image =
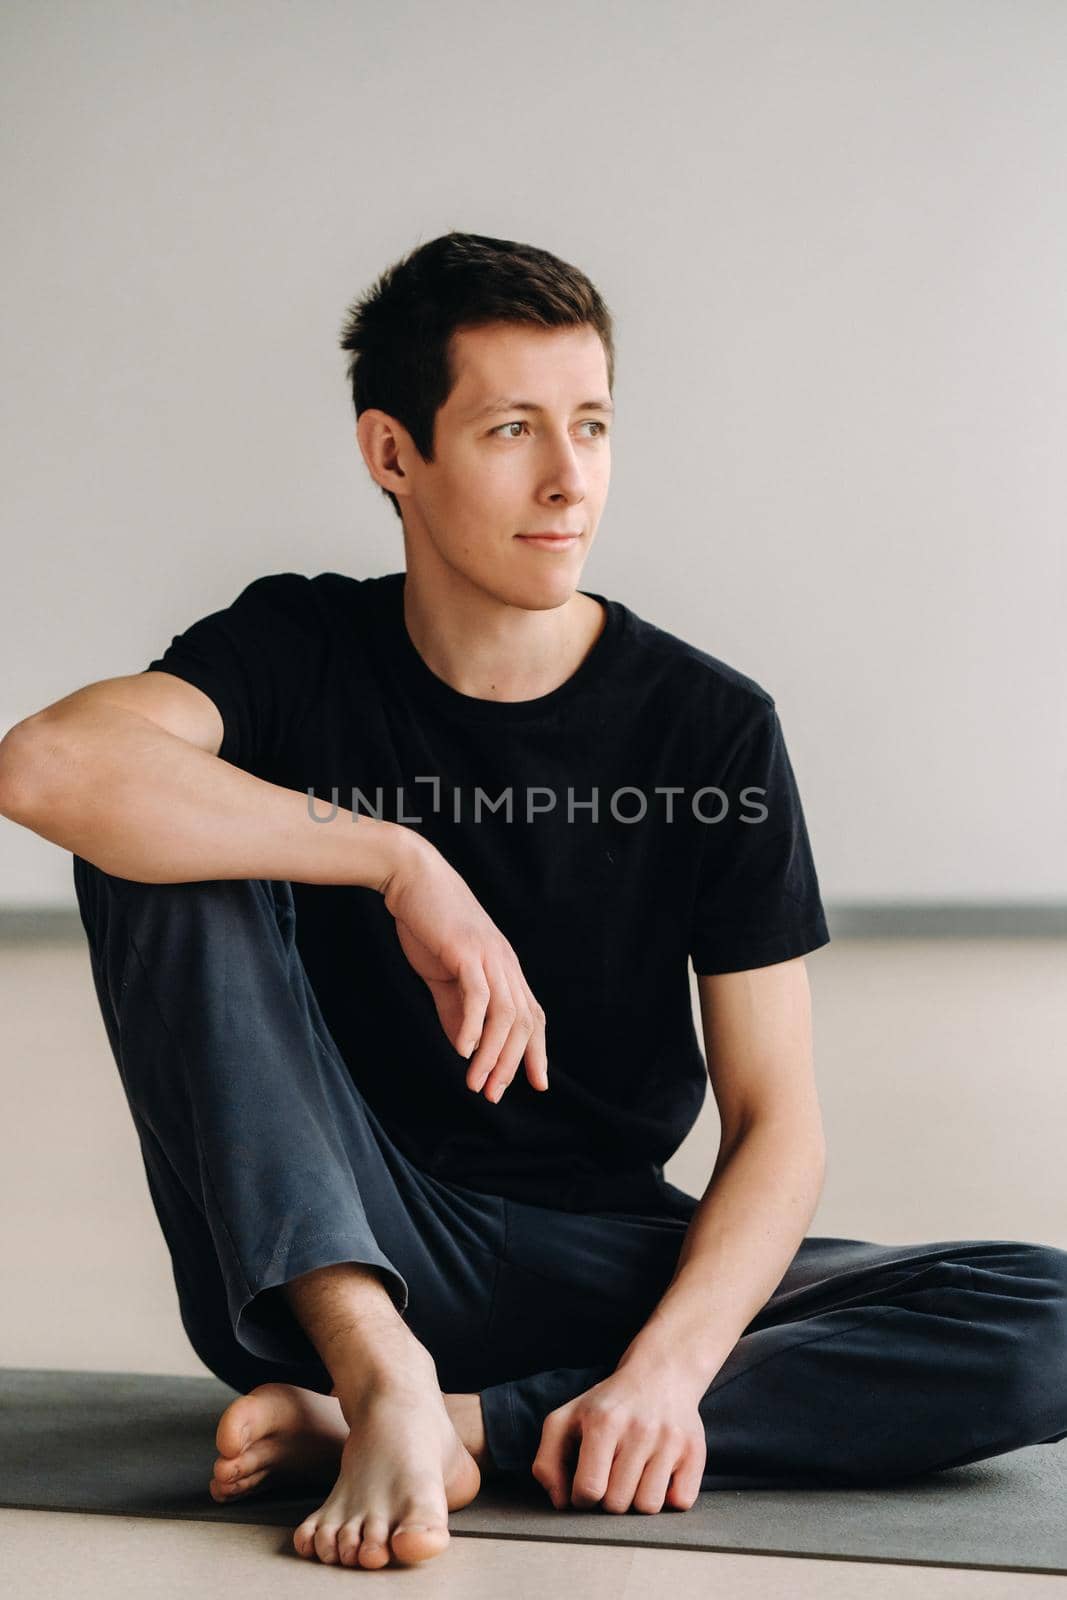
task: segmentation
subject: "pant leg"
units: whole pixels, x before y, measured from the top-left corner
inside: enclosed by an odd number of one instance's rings
[[[1014,1241],[948,1241],[908,1246],[815,1237],[805,1239],[775,1292],[749,1325],[699,1402],[708,1447],[702,1489],[892,1481],[1067,1437],[1067,1251]],[[508,1202],[503,1276],[491,1333],[512,1341],[520,1364],[509,1379],[481,1392],[487,1447],[498,1469],[528,1474],[547,1414],[606,1378],[669,1284],[687,1223],[672,1217],[574,1216]],[[535,1362],[541,1339],[551,1359]],[[523,1326],[529,1330],[524,1350],[517,1343]]]
[[[150,1192],[171,1256],[183,1325],[197,1354],[216,1375],[242,1392],[273,1378],[328,1392],[333,1382],[279,1287],[316,1267],[349,1261],[375,1267],[399,1312],[436,1361],[443,1389],[467,1387],[487,1371],[485,1338],[503,1231],[503,1202],[424,1175],[397,1148],[364,1099],[326,1026],[295,944],[295,909],[289,883],[248,879],[149,885],[115,877],[74,856],[74,879],[102,1015],[139,1138]]]

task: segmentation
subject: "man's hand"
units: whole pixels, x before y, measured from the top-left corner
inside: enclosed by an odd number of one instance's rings
[[[688,1511],[698,1495],[707,1457],[706,1436],[693,1386],[666,1372],[654,1381],[634,1372],[620,1370],[546,1416],[532,1474],[547,1491],[555,1508],[586,1509],[597,1505],[609,1512],[659,1512],[664,1505]],[[577,1450],[577,1462],[571,1483],[569,1474]]]
[[[498,1102],[515,1075],[525,1052],[526,1074],[534,1089],[548,1090],[544,1012],[530,990],[513,949],[460,876],[430,842],[414,832],[401,864],[379,885],[408,962],[430,989],[442,1026],[451,1044],[469,1063],[465,1080],[473,1091],[485,1089],[487,1100]]]

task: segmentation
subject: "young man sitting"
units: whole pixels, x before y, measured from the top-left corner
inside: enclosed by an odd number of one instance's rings
[[[823,1183],[825,1147],[814,1074],[806,955],[829,942],[805,822],[774,699],[754,680],[580,583],[610,482],[615,347],[608,308],[584,274],[539,248],[453,232],[399,261],[350,312],[343,332],[363,460],[401,518],[406,570],[381,577],[271,573],[190,627],[142,672],[90,684],[15,726],[0,745],[0,804],[5,814],[71,851],[98,999],[140,1141],[151,1196],[170,1251],[183,1326],[205,1366],[240,1392],[220,1418],[211,1493],[222,1502],[284,1480],[330,1489],[293,1537],[305,1557],[366,1568],[426,1561],[448,1545],[447,1511],[470,1503],[485,1471],[531,1473],[557,1507],[685,1511],[702,1487],[789,1482],[872,1484],[966,1462],[1067,1434],[1067,1252],[1008,1240],[892,1245],[806,1235]],[[714,1172],[700,1200],[666,1182],[662,1168],[694,1124],[710,1078],[723,1130]],[[705,1053],[695,1037],[688,962],[697,974]],[[674,567],[669,528],[651,533]]]

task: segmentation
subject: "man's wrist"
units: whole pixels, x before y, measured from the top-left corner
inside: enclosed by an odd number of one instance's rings
[[[635,1337],[616,1363],[615,1371],[630,1380],[640,1389],[653,1382],[702,1396],[736,1344],[738,1338],[727,1335],[716,1341],[692,1336],[672,1338],[665,1344],[654,1329],[646,1326]]]
[[[430,843],[408,826],[387,821],[363,817],[358,819],[362,823],[369,821],[382,830],[381,841],[383,868],[379,882],[375,886],[378,892],[384,895],[396,876],[409,870],[425,850],[432,847]]]

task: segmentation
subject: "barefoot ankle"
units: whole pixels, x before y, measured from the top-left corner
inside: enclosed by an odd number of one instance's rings
[[[347,1418],[347,1408],[375,1394],[397,1388],[436,1388],[437,1368],[430,1352],[405,1329],[404,1339],[396,1340],[387,1329],[381,1340],[370,1343],[361,1337],[347,1344],[339,1341],[331,1356],[330,1374],[334,1381],[333,1394]]]
[[[488,1452],[480,1393],[450,1393],[444,1395],[447,1410],[461,1442],[474,1459],[480,1470],[490,1473],[493,1465]]]

